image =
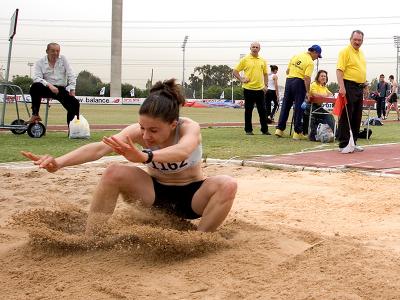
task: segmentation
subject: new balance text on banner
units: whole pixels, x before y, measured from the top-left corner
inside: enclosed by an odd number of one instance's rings
[[[122,104],[122,98],[118,97],[99,97],[81,96],[76,96],[80,103],[85,104],[111,104],[115,105],[118,104]]]

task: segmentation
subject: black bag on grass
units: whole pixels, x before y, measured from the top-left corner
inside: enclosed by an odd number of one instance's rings
[[[358,138],[362,139],[366,139],[367,137],[367,128],[365,128],[359,132],[358,137]],[[372,134],[372,130],[370,128],[368,131],[368,138],[369,140]]]

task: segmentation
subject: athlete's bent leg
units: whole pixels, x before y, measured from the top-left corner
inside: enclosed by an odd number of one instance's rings
[[[104,172],[97,187],[91,204],[86,227],[86,233],[90,235],[98,232],[114,211],[120,193],[131,196],[141,201],[145,206],[149,207],[154,203],[155,195],[152,180],[150,176],[146,172],[139,168],[120,164],[111,164]]]
[[[198,214],[202,216],[198,226],[198,231],[209,232],[215,231],[223,222],[227,216],[232,206],[237,190],[237,184],[236,180],[229,176],[223,175],[219,175],[207,178],[203,184],[193,197],[192,202],[192,209]]]

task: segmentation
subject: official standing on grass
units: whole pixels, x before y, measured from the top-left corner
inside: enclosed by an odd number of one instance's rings
[[[253,135],[252,118],[252,113],[254,108],[254,104],[256,104],[260,122],[262,135],[271,135],[268,131],[267,120],[264,96],[268,82],[267,61],[260,56],[259,57],[260,45],[258,42],[253,42],[250,47],[250,54],[249,54],[242,58],[233,70],[233,75],[242,83],[245,106],[245,131],[247,135]],[[243,76],[239,75],[241,71],[245,72]]]
[[[364,54],[360,48],[363,42],[364,34],[361,30],[356,30],[352,32],[350,39],[350,44],[339,52],[336,71],[340,94],[346,97],[347,101],[347,109],[349,120],[347,119],[346,108],[343,109],[338,121],[338,131],[339,151],[343,153],[342,150],[349,144],[350,136],[350,131],[349,122],[353,134],[355,145],[360,128],[362,116],[363,102],[363,91],[366,81],[366,60]],[[354,152],[359,152],[364,150],[359,146],[355,146]]]
[[[283,96],[281,111],[275,133],[276,137],[282,137],[284,133],[290,110],[294,102],[294,129],[293,140],[307,139],[303,134],[303,128],[302,124],[303,110],[301,109],[301,105],[308,96],[310,88],[311,76],[314,69],[314,65],[313,61],[321,57],[322,48],[318,45],[312,45],[307,52],[303,52],[297,55],[293,56],[289,63],[286,71],[287,77],[285,87],[284,98]]]

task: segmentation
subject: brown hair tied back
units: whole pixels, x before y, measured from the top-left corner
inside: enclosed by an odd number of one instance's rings
[[[151,88],[149,96],[145,100],[140,108],[139,113],[141,115],[146,115],[150,116],[154,118],[158,118],[166,122],[171,123],[174,121],[179,119],[179,110],[181,105],[182,107],[185,103],[185,99],[181,91],[180,85],[176,84],[176,79],[170,79],[163,82],[159,81]]]

